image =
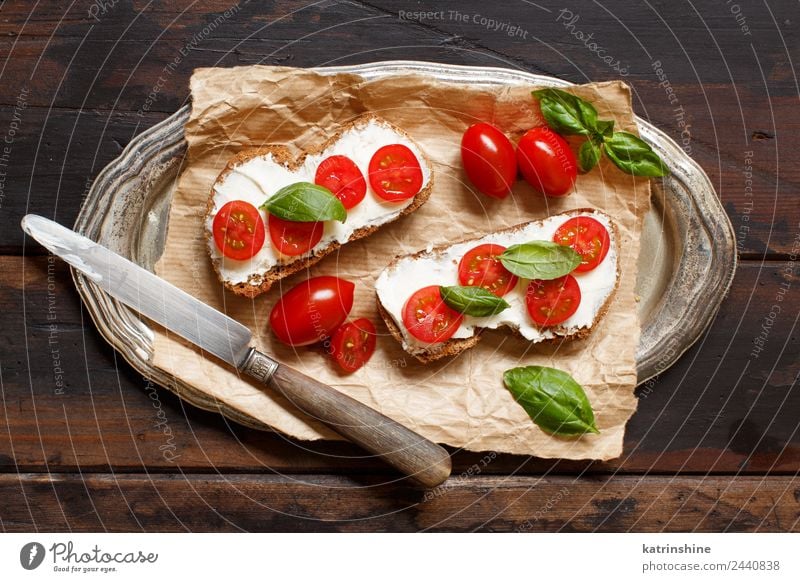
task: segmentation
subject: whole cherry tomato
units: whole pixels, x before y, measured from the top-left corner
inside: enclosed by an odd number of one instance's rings
[[[333,276],[317,276],[298,284],[285,293],[275,305],[270,314],[270,325],[277,338],[285,344],[293,346],[302,346],[324,341],[343,323],[353,306],[354,286],[352,282]]]
[[[513,145],[503,132],[494,126],[487,123],[478,123],[469,127],[462,137],[461,148],[462,164],[468,177],[478,190],[489,196],[497,198],[505,198],[510,192],[517,175],[517,162]]]
[[[517,147],[517,162],[525,180],[533,187],[547,196],[556,197],[565,196],[572,192],[577,176],[577,162],[574,154],[565,139],[547,127],[538,127],[530,130],[522,137]]]

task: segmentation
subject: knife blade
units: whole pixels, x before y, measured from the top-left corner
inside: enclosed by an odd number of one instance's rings
[[[26,215],[22,221],[22,229],[50,251],[84,274],[93,282],[109,294],[154,321],[228,363],[238,368],[243,361],[253,336],[249,328],[197,299],[152,273],[106,248],[51,220],[35,215]]]
[[[434,487],[444,481],[450,474],[451,464],[447,451],[397,422],[352,398],[271,358],[252,347],[252,332],[245,326],[113,251],[53,221],[37,215],[29,214],[22,218],[22,229],[50,251],[64,260],[109,294],[153,321],[279,392],[305,413],[323,422],[338,433],[381,457],[393,466],[425,486]]]

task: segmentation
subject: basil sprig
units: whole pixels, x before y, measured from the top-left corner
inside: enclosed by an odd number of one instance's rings
[[[560,436],[574,436],[590,433],[598,433],[592,408],[582,387],[568,374],[558,369],[539,366],[527,366],[514,368],[506,371],[503,377],[505,386],[537,425],[548,433]]]
[[[579,165],[582,172],[588,172],[599,162],[602,152],[623,172],[636,176],[661,177],[669,174],[669,169],[648,144],[636,136],[626,132],[614,132],[614,121],[598,119],[596,110],[592,104],[568,92],[553,88],[533,91],[533,96],[538,99],[543,116],[551,128],[560,134],[585,136],[588,140],[581,145],[578,156]]]
[[[510,246],[499,256],[500,261],[507,270],[520,277],[530,279],[552,280],[566,275],[574,270],[582,261],[582,256],[571,248],[548,241],[533,241]]]
[[[261,208],[282,219],[297,222],[313,222],[329,220],[334,220],[344,223],[348,214],[341,201],[326,188],[307,182],[297,182],[281,188],[275,194],[262,204]]]
[[[453,309],[463,314],[478,317],[486,317],[498,314],[511,306],[502,298],[481,287],[475,286],[440,286],[440,294],[444,302]]]

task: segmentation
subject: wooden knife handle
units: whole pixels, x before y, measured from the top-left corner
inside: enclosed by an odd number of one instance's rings
[[[435,487],[447,479],[451,471],[451,460],[446,450],[388,417],[350,397],[288,366],[279,363],[255,349],[251,349],[240,368],[244,372],[258,379],[280,393],[307,415],[324,423],[336,432],[370,452],[379,456],[394,467],[426,487]]]

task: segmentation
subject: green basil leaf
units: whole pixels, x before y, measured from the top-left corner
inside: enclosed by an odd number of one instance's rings
[[[443,300],[449,307],[463,314],[478,317],[486,317],[497,314],[510,307],[506,301],[481,287],[473,286],[440,286],[440,293]]]
[[[562,134],[568,134],[590,135],[596,128],[598,122],[596,110],[592,104],[570,93],[557,89],[550,88],[532,92],[534,96],[539,99],[542,113],[549,126],[556,131]]]
[[[613,131],[615,122],[612,120],[607,121],[603,120],[598,120],[596,128],[598,136],[602,139],[608,139],[613,135]]]
[[[501,263],[512,273],[523,278],[549,280],[561,277],[573,271],[582,261],[581,255],[576,252],[571,248],[548,241],[534,241],[510,246],[499,256]]]
[[[581,146],[578,153],[578,160],[581,171],[585,173],[590,171],[599,161],[601,154],[600,146],[599,146],[590,139],[584,142]]]
[[[592,408],[582,387],[568,374],[557,369],[539,366],[527,366],[510,369],[503,373],[504,384],[518,402],[538,426],[548,433],[561,436],[574,436],[589,433],[598,433]]]
[[[606,153],[613,163],[624,172],[636,176],[661,177],[669,174],[669,170],[661,159],[646,142],[634,135],[626,132],[614,132],[611,138],[607,139],[604,144]]]
[[[335,220],[344,223],[348,214],[341,201],[326,188],[307,182],[298,182],[284,187],[279,190],[260,207],[281,219],[298,222],[312,222],[330,220]]]

